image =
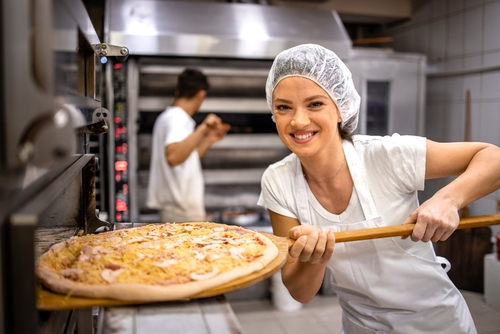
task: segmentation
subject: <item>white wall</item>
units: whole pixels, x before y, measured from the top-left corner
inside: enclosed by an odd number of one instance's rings
[[[426,0],[418,3],[411,21],[389,30],[394,39],[394,50],[399,51],[425,53],[428,58],[428,75],[426,101],[426,135],[429,139],[441,141],[451,141],[464,140],[465,130],[466,91],[470,89],[471,99],[471,123],[470,132],[472,141],[483,141],[500,145],[500,0]],[[475,202],[469,207],[472,215],[479,215],[497,213],[497,204],[500,200],[500,190]],[[430,181],[423,195],[422,199],[429,198],[444,182],[445,181]],[[500,230],[497,226],[494,230]]]

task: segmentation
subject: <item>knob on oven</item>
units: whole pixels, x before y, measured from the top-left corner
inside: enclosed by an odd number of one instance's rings
[[[18,148],[18,157],[21,162],[25,164],[29,163],[41,168],[50,168],[74,153],[76,148],[76,137],[74,129],[79,125],[84,123],[83,115],[77,108],[71,105],[64,105],[61,109],[54,113],[49,112],[31,122],[27,129],[24,133],[23,138]]]

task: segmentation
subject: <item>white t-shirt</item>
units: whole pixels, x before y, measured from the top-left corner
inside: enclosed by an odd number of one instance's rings
[[[426,139],[422,137],[410,136],[402,136],[396,134],[386,137],[358,135],[354,136],[353,143],[366,174],[370,191],[379,214],[383,219],[386,225],[401,225],[419,205],[417,194],[417,190],[423,190],[425,181]],[[269,210],[288,217],[299,219],[299,201],[305,200],[297,197],[298,192],[296,178],[303,177],[302,170],[296,166],[301,163],[296,155],[292,153],[280,161],[269,166],[263,175],[261,184],[262,190],[257,204]],[[330,226],[338,222],[356,222],[364,220],[364,216],[357,194],[354,188],[348,207],[339,215],[333,214],[324,209],[314,196],[305,182],[307,189],[307,199],[311,214],[311,223],[316,226]],[[431,251],[428,246],[423,243],[415,243],[409,239],[396,241],[404,248],[425,257],[432,257]]]
[[[185,162],[175,167],[168,165],[164,152],[167,145],[184,140],[194,131],[196,124],[192,117],[179,107],[169,107],[159,115],[155,123],[153,130],[147,206],[151,208],[171,212],[170,221],[197,221],[205,219],[204,198],[204,183],[200,158],[196,149],[192,152]]]

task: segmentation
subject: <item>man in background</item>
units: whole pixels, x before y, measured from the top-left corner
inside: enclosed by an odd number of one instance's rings
[[[178,77],[173,104],[160,114],[155,123],[152,136],[152,146],[147,203],[148,207],[159,210],[162,222],[205,221],[204,193],[205,189],[201,164],[201,159],[210,147],[225,136],[229,128],[228,124],[223,123],[219,117],[214,114],[208,114],[203,121],[197,127],[193,117],[198,111],[206,96],[209,85],[206,75],[195,69],[185,69]]]

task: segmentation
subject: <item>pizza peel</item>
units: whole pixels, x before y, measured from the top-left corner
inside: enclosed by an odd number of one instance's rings
[[[374,228],[335,232],[335,243],[367,240],[380,238],[404,236],[410,236],[414,228],[415,224],[404,224],[400,225]],[[500,214],[495,214],[493,215],[487,215],[461,218],[457,230],[468,229],[473,228],[490,226],[500,224]],[[290,249],[295,241],[295,240],[288,238],[286,238]]]
[[[272,261],[269,265],[260,271],[225,284],[205,291],[185,299],[185,301],[216,296],[239,290],[245,288],[262,281],[270,277],[278,271],[284,264],[288,256],[288,251],[295,241],[289,238],[276,236],[268,233],[260,232],[265,235],[275,243],[279,249],[279,253],[276,259]],[[36,288],[37,308],[41,310],[53,311],[88,308],[96,306],[113,307],[149,303],[143,301],[139,302],[108,299],[101,299],[80,297],[68,295],[63,295],[51,292],[39,284]],[[347,242],[389,237],[408,236],[412,233],[414,226],[413,224],[402,225],[340,232],[335,232],[336,242]],[[500,214],[495,215],[491,215],[462,218],[457,229],[464,229],[488,226],[500,224]]]

